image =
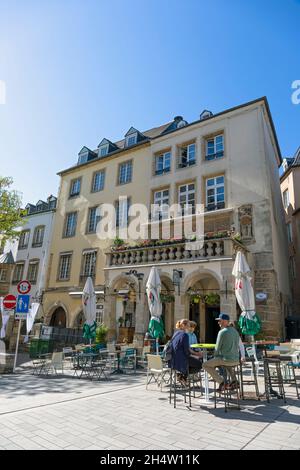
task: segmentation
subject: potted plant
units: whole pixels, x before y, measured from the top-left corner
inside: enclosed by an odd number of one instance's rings
[[[101,324],[97,326],[96,331],[96,336],[95,340],[96,344],[106,344],[108,329],[107,325]]]
[[[124,323],[124,319],[121,315],[118,319],[119,327],[122,327]]]

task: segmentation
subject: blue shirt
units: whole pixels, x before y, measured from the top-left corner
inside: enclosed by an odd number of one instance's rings
[[[188,334],[182,330],[177,330],[174,334],[171,340],[172,348],[172,357],[169,362],[169,366],[181,373],[186,374],[188,370],[189,361],[188,360],[190,355],[189,340]]]
[[[194,332],[192,332],[194,333],[190,332],[188,333],[187,333],[189,337],[189,345],[196,344],[198,344],[198,341],[196,336]]]

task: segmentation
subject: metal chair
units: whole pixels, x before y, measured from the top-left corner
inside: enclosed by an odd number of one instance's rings
[[[239,372],[241,391],[241,397],[243,401],[245,399],[244,386],[253,385],[255,386],[255,395],[258,400],[260,400],[259,389],[257,377],[257,370],[255,360],[255,358],[249,357],[247,359],[246,357],[244,362],[240,361],[239,368]],[[246,378],[248,374],[246,374],[247,364],[250,364],[250,368],[252,378]],[[248,371],[249,373],[249,369],[248,367]]]
[[[240,381],[238,378],[239,373],[238,369],[240,365],[234,366],[226,366],[222,365],[224,372],[224,391],[218,392],[216,387],[216,383],[214,380],[214,408],[217,408],[217,400],[224,402],[224,409],[227,413],[229,409],[233,407],[230,403],[234,401],[234,395],[236,395],[236,405],[234,408],[240,409],[240,387],[241,389]],[[230,388],[229,382],[227,378],[232,376],[235,377],[235,383],[238,385],[234,388]]]
[[[279,358],[272,358],[264,357],[264,376],[265,390],[267,401],[270,402],[270,396],[272,395],[284,400],[284,403],[286,403],[286,399],[283,378],[281,368],[281,362]],[[274,390],[274,386],[278,388],[278,392]]]
[[[123,371],[127,369],[130,370],[134,370],[134,373],[136,373],[136,350],[132,348],[128,348],[124,351],[125,353],[125,355],[124,356],[120,358],[120,365]]]

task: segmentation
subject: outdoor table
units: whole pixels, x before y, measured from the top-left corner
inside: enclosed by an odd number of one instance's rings
[[[74,368],[74,376],[77,375],[77,371],[80,370],[81,374],[77,376],[79,377],[77,378],[81,378],[83,374],[88,372],[88,368],[92,366],[92,360],[97,357],[98,357],[98,353],[79,353],[74,357],[77,359],[77,363]]]
[[[120,358],[122,352],[124,352],[120,350],[116,350],[115,354],[117,355],[117,368],[113,371],[111,372],[112,376],[114,374],[123,374],[124,372],[120,367]]]
[[[199,348],[203,350],[203,362],[207,362],[207,350],[211,350],[215,349],[216,344],[199,343],[201,344],[193,344],[189,346],[192,348]],[[205,404],[209,404],[210,403],[209,394],[209,383],[208,374],[206,370],[204,370],[204,387],[205,389],[204,398],[202,402]]]

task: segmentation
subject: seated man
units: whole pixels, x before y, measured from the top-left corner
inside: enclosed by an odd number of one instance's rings
[[[222,391],[225,389],[224,378],[217,372],[216,368],[223,366],[233,367],[239,364],[239,343],[240,337],[235,328],[230,327],[230,316],[222,312],[217,319],[218,322],[221,329],[218,334],[215,351],[215,357],[209,360],[203,364],[203,368],[208,372],[215,381],[219,383],[219,387],[218,391]],[[230,371],[231,379],[230,388],[236,388],[237,386],[236,378],[233,372]]]

